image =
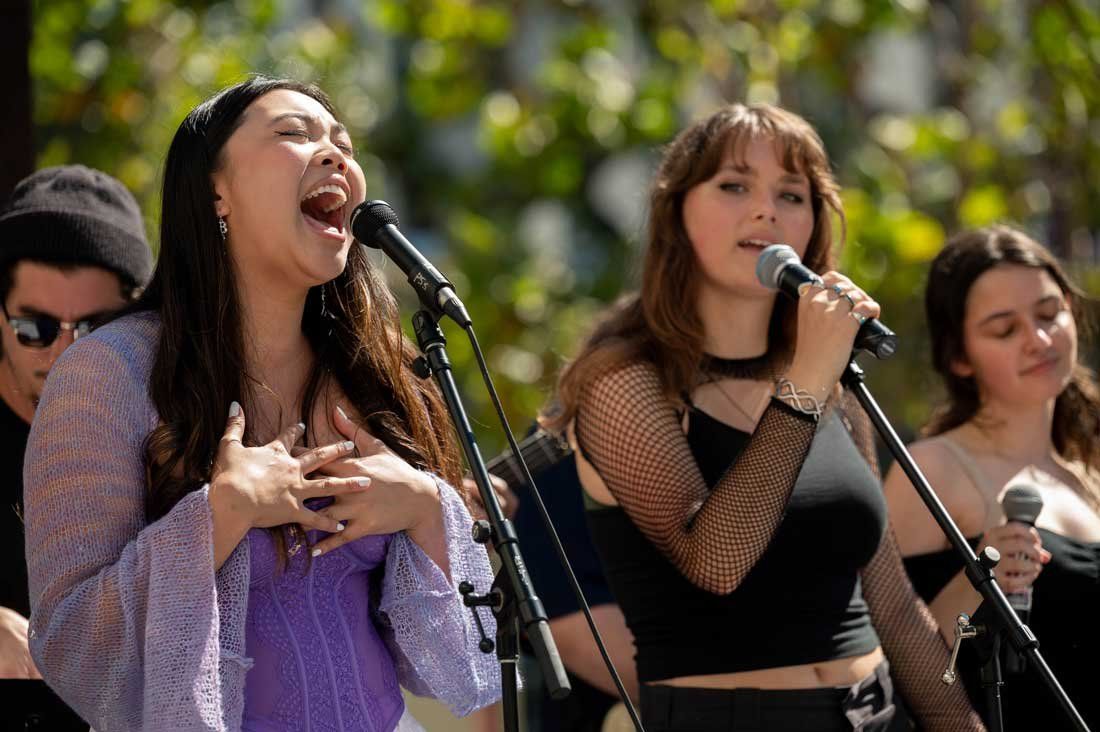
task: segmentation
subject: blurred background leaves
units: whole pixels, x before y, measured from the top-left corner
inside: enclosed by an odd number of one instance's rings
[[[900,429],[919,427],[938,389],[927,363],[921,296],[926,265],[954,230],[1004,220],[1020,224],[1066,259],[1090,291],[1099,290],[1097,238],[1100,233],[1100,14],[1095,4],[1072,0],[650,0],[374,0],[190,0],[39,0],[32,4],[31,70],[37,165],[82,162],[119,176],[139,196],[155,241],[162,162],[174,129],[194,104],[253,71],[316,81],[333,97],[357,143],[371,195],[392,202],[410,239],[451,276],[473,316],[511,420],[521,430],[547,398],[561,360],[569,356],[603,304],[632,283],[643,230],[646,185],[660,148],[680,127],[728,100],[777,102],[806,116],[821,132],[843,187],[849,225],[843,268],[883,303],[884,317],[904,338],[895,360],[869,366],[869,382]],[[487,455],[503,445],[464,337],[449,330],[452,358]],[[380,261],[411,313],[410,293],[393,267]]]

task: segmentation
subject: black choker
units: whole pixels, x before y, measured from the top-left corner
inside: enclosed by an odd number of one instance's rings
[[[773,375],[771,363],[773,356],[768,353],[749,358],[736,359],[726,358],[704,353],[700,367],[703,373],[719,378],[731,378],[748,379],[771,378]]]

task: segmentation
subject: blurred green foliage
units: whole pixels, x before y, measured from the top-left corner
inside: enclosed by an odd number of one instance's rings
[[[331,94],[356,138],[372,196],[392,200],[408,232],[454,279],[473,315],[511,419],[521,429],[544,402],[561,359],[569,355],[601,306],[630,284],[643,231],[644,184],[660,146],[683,125],[727,100],[773,101],[800,112],[819,128],[843,185],[848,221],[844,268],[883,303],[886,320],[903,336],[903,350],[892,362],[870,365],[870,383],[897,424],[916,428],[938,388],[928,369],[921,302],[925,266],[952,231],[997,220],[1018,221],[1065,258],[1092,292],[1100,288],[1096,266],[1100,179],[1100,16],[1095,5],[1075,0],[972,0],[944,3],[921,0],[571,0],[532,2],[496,0],[191,0],[37,0],[32,55],[39,164],[82,162],[116,174],[138,194],[155,240],[162,160],[178,122],[203,97],[253,71],[317,81]],[[449,331],[451,353],[487,454],[502,445],[465,338]],[[394,287],[411,309],[407,288],[394,277]]]

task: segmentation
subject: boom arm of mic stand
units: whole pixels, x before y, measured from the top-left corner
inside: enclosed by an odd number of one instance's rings
[[[989,610],[989,620],[1005,632],[1013,648],[1024,654],[1033,662],[1052,693],[1056,696],[1066,714],[1079,732],[1088,732],[1087,726],[1039,652],[1037,639],[1028,627],[1021,622],[994,578],[991,570],[984,567],[932,488],[915,463],[899,437],[865,385],[863,369],[852,359],[845,370],[840,381],[854,393],[879,434],[914,487],[950,543],[963,560],[965,574]]]
[[[437,321],[438,315],[426,309],[414,313],[413,324],[418,343],[431,373],[439,385],[488,517],[490,538],[503,566],[494,586],[504,594],[502,605],[505,609],[512,605],[531,643],[539,663],[551,697],[557,699],[564,698],[570,692],[570,684],[549,628],[547,614],[535,593],[520,550],[518,540],[511,522],[504,517],[457,390],[445,348],[446,341]],[[498,617],[498,623],[515,624],[512,618]],[[502,669],[502,674],[514,676],[514,662],[511,669]]]

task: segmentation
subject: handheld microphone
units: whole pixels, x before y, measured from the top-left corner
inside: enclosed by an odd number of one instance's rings
[[[768,289],[776,289],[794,299],[799,299],[799,287],[813,282],[819,284],[823,281],[818,275],[801,263],[799,256],[791,247],[781,244],[776,244],[766,247],[759,256],[756,267],[756,277]],[[854,340],[854,349],[867,351],[879,359],[890,358],[897,351],[898,341],[896,334],[878,320],[870,317],[861,325]]]
[[[1001,500],[1001,504],[1007,521],[1017,521],[1033,527],[1037,518],[1043,507],[1043,501],[1039,492],[1035,487],[1025,484],[1013,486],[1006,490]],[[1022,622],[1026,623],[1032,608],[1032,587],[1029,587],[1023,592],[1005,594],[1007,598]]]
[[[363,244],[381,250],[407,275],[408,281],[417,292],[422,304],[438,315],[441,311],[465,329],[472,323],[464,305],[455,292],[453,286],[405,237],[400,230],[398,217],[387,202],[379,200],[372,200],[359,204],[350,216],[350,227],[355,238]]]

